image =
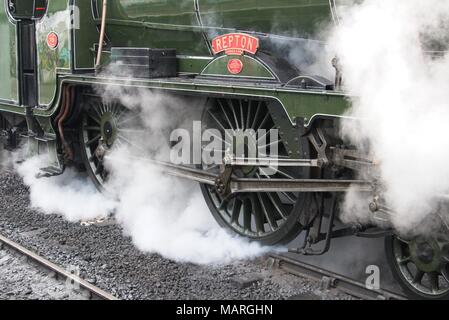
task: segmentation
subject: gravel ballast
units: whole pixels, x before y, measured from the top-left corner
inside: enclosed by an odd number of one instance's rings
[[[263,257],[253,261],[243,261],[224,266],[203,266],[186,263],[178,263],[155,254],[145,254],[136,249],[129,238],[124,236],[120,226],[114,224],[82,226],[78,223],[70,223],[56,215],[47,215],[30,208],[28,189],[14,172],[2,171],[0,175],[0,233],[53,262],[65,268],[79,270],[80,276],[120,299],[213,299],[260,300],[300,298],[309,299],[352,299],[352,297],[334,290],[329,291],[320,289],[320,283],[288,274],[281,270],[271,268]],[[41,272],[12,256],[0,264],[0,298],[13,299],[71,299],[78,298],[66,293],[46,295],[38,290],[34,293],[29,293],[29,288],[46,281],[55,281],[42,274],[43,279],[32,274]],[[11,271],[19,275],[17,279],[9,277]],[[0,257],[10,255],[2,251]],[[52,282],[46,287],[58,285]],[[11,290],[11,284],[18,289]]]
[[[0,299],[13,300],[89,300],[88,292],[82,292],[79,287],[69,281],[58,278],[54,272],[49,272],[41,267],[31,263],[24,257],[11,250],[0,250]]]

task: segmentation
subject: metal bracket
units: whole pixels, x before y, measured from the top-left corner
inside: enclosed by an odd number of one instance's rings
[[[343,81],[343,75],[341,65],[338,57],[336,57],[332,59],[332,65],[335,69],[335,81],[334,86],[335,90],[341,90],[342,85]]]
[[[317,128],[316,131],[320,140],[321,140],[321,144],[319,143],[313,133],[308,134],[308,138],[310,142],[314,147],[318,155],[318,162],[319,166],[326,166],[329,162],[329,160],[326,153],[328,146],[328,144],[325,136],[324,133],[321,128]]]
[[[51,167],[41,168],[39,173],[36,176],[37,179],[48,178],[62,175],[63,174],[65,170],[65,166],[64,166],[61,168],[50,166]]]
[[[360,152],[356,150],[346,149],[331,147],[332,155],[332,162],[336,165],[341,166],[358,171],[369,169],[376,166],[376,161],[372,158],[367,155],[365,155]]]
[[[233,172],[233,166],[231,165],[222,165],[220,169],[220,173],[218,177],[215,180],[215,188],[216,190],[221,196],[226,197],[231,194],[231,184],[230,186],[231,179]]]
[[[301,248],[297,248],[289,249],[289,252],[305,255],[314,256],[322,255],[328,252],[330,248],[334,227],[334,223],[336,215],[338,203],[338,199],[335,195],[332,200],[331,211],[328,220],[327,232],[323,234],[321,233],[323,214],[322,214],[316,219],[314,224],[312,230],[315,235],[310,235],[310,230],[308,230],[304,244]],[[312,245],[321,241],[321,240],[325,240],[325,244],[323,248],[317,251],[312,248]]]
[[[103,160],[107,155],[110,150],[109,146],[105,143],[103,138],[101,138],[99,143],[98,146],[95,151],[95,155],[99,160]]]

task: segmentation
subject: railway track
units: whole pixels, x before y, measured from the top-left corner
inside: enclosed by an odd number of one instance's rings
[[[328,289],[334,288],[361,299],[368,300],[408,300],[406,296],[385,289],[373,290],[367,288],[365,284],[361,282],[342,275],[298,260],[281,254],[270,255],[274,262],[275,266],[283,270],[293,274],[315,280],[322,281],[323,285]]]
[[[86,290],[89,294],[90,299],[95,300],[118,300],[117,298],[103,290],[95,286],[76,275],[66,270],[31,251],[27,249],[19,244],[7,238],[0,234],[0,247],[4,246],[12,250],[29,259],[45,269],[55,273],[59,277],[63,279],[70,280],[74,284],[78,285],[80,289]]]

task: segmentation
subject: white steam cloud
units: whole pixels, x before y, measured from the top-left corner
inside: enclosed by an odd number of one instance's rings
[[[37,179],[36,172],[47,164],[45,157],[34,157],[17,166],[17,170],[29,187],[31,206],[47,214],[58,214],[70,221],[75,222],[107,217],[113,214],[118,223],[123,227],[126,236],[130,236],[136,247],[144,252],[160,254],[165,257],[176,261],[203,264],[221,264],[230,263],[236,260],[251,259],[267,253],[269,249],[230,234],[218,226],[211,215],[196,183],[182,181],[162,174],[158,169],[142,160],[136,160],[130,163],[129,150],[124,147],[111,153],[109,166],[115,170],[113,177],[108,185],[109,192],[105,194],[98,192],[88,177],[68,168],[62,176]]]
[[[348,7],[340,11],[340,25],[334,29],[330,37],[330,44],[339,58],[344,71],[345,87],[353,97],[352,102],[353,106],[350,115],[360,119],[357,131],[351,123],[345,123],[344,133],[356,141],[368,138],[372,150],[380,162],[380,173],[386,188],[386,202],[396,213],[393,220],[395,226],[400,230],[406,232],[412,231],[420,222],[434,214],[437,206],[436,196],[449,194],[449,53],[442,51],[435,55],[428,52],[434,50],[444,50],[449,34],[449,1],[435,0],[365,0],[361,4]],[[353,216],[347,215],[345,219],[350,220]]]
[[[116,217],[139,249],[148,252],[157,252],[166,257],[179,261],[205,264],[224,263],[229,263],[235,260],[256,257],[267,252],[267,248],[263,248],[256,244],[231,235],[219,227],[213,219],[197,184],[193,182],[183,181],[163,174],[155,167],[142,160],[129,163],[129,151],[124,148],[114,152],[109,159],[109,164],[114,173],[108,186],[116,193],[120,200],[116,210]]]
[[[67,169],[63,175],[50,178],[37,178],[40,169],[48,165],[46,156],[38,156],[29,159],[17,166],[17,172],[24,178],[24,183],[30,187],[30,200],[32,207],[36,208],[45,213],[62,215],[68,220],[72,222],[83,220],[89,220],[101,217],[107,217],[114,209],[116,205],[115,201],[104,196],[96,190],[95,186],[89,181],[87,176],[81,175],[73,169]]]

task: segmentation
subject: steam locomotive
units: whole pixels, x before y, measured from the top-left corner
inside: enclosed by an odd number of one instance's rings
[[[341,0],[107,0],[4,0],[0,13],[0,121],[5,148],[14,149],[21,140],[27,142],[30,154],[48,154],[48,165],[39,174],[48,177],[61,174],[67,165],[75,165],[87,171],[100,190],[107,183],[108,171],[104,164],[105,155],[118,143],[134,143],[123,138],[121,114],[132,112],[119,102],[107,103],[97,91],[103,87],[131,90],[142,90],[174,96],[187,102],[200,97],[201,120],[209,127],[221,132],[251,129],[279,130],[279,139],[275,142],[278,152],[275,174],[264,174],[273,159],[240,157],[223,153],[223,163],[217,166],[197,165],[193,167],[158,161],[165,173],[199,182],[205,199],[211,212],[220,225],[239,235],[266,245],[286,244],[303,232],[305,240],[303,246],[292,251],[308,255],[320,255],[329,251],[332,239],[345,236],[384,237],[387,257],[394,275],[406,293],[415,298],[444,299],[449,297],[448,242],[440,238],[404,237],[396,234],[389,222],[390,211],[379,201],[379,191],[374,182],[358,179],[360,170],[377,165],[368,155],[356,149],[341,137],[339,127],[351,103],[341,85],[342,76],[337,59],[319,60],[324,56],[325,45],[318,32],[324,24],[338,23],[340,6],[349,2]],[[367,208],[374,223],[337,226],[339,205],[349,189],[366,194]],[[315,75],[309,66],[321,64],[323,73]],[[120,66],[109,72],[102,72],[112,65]]]

